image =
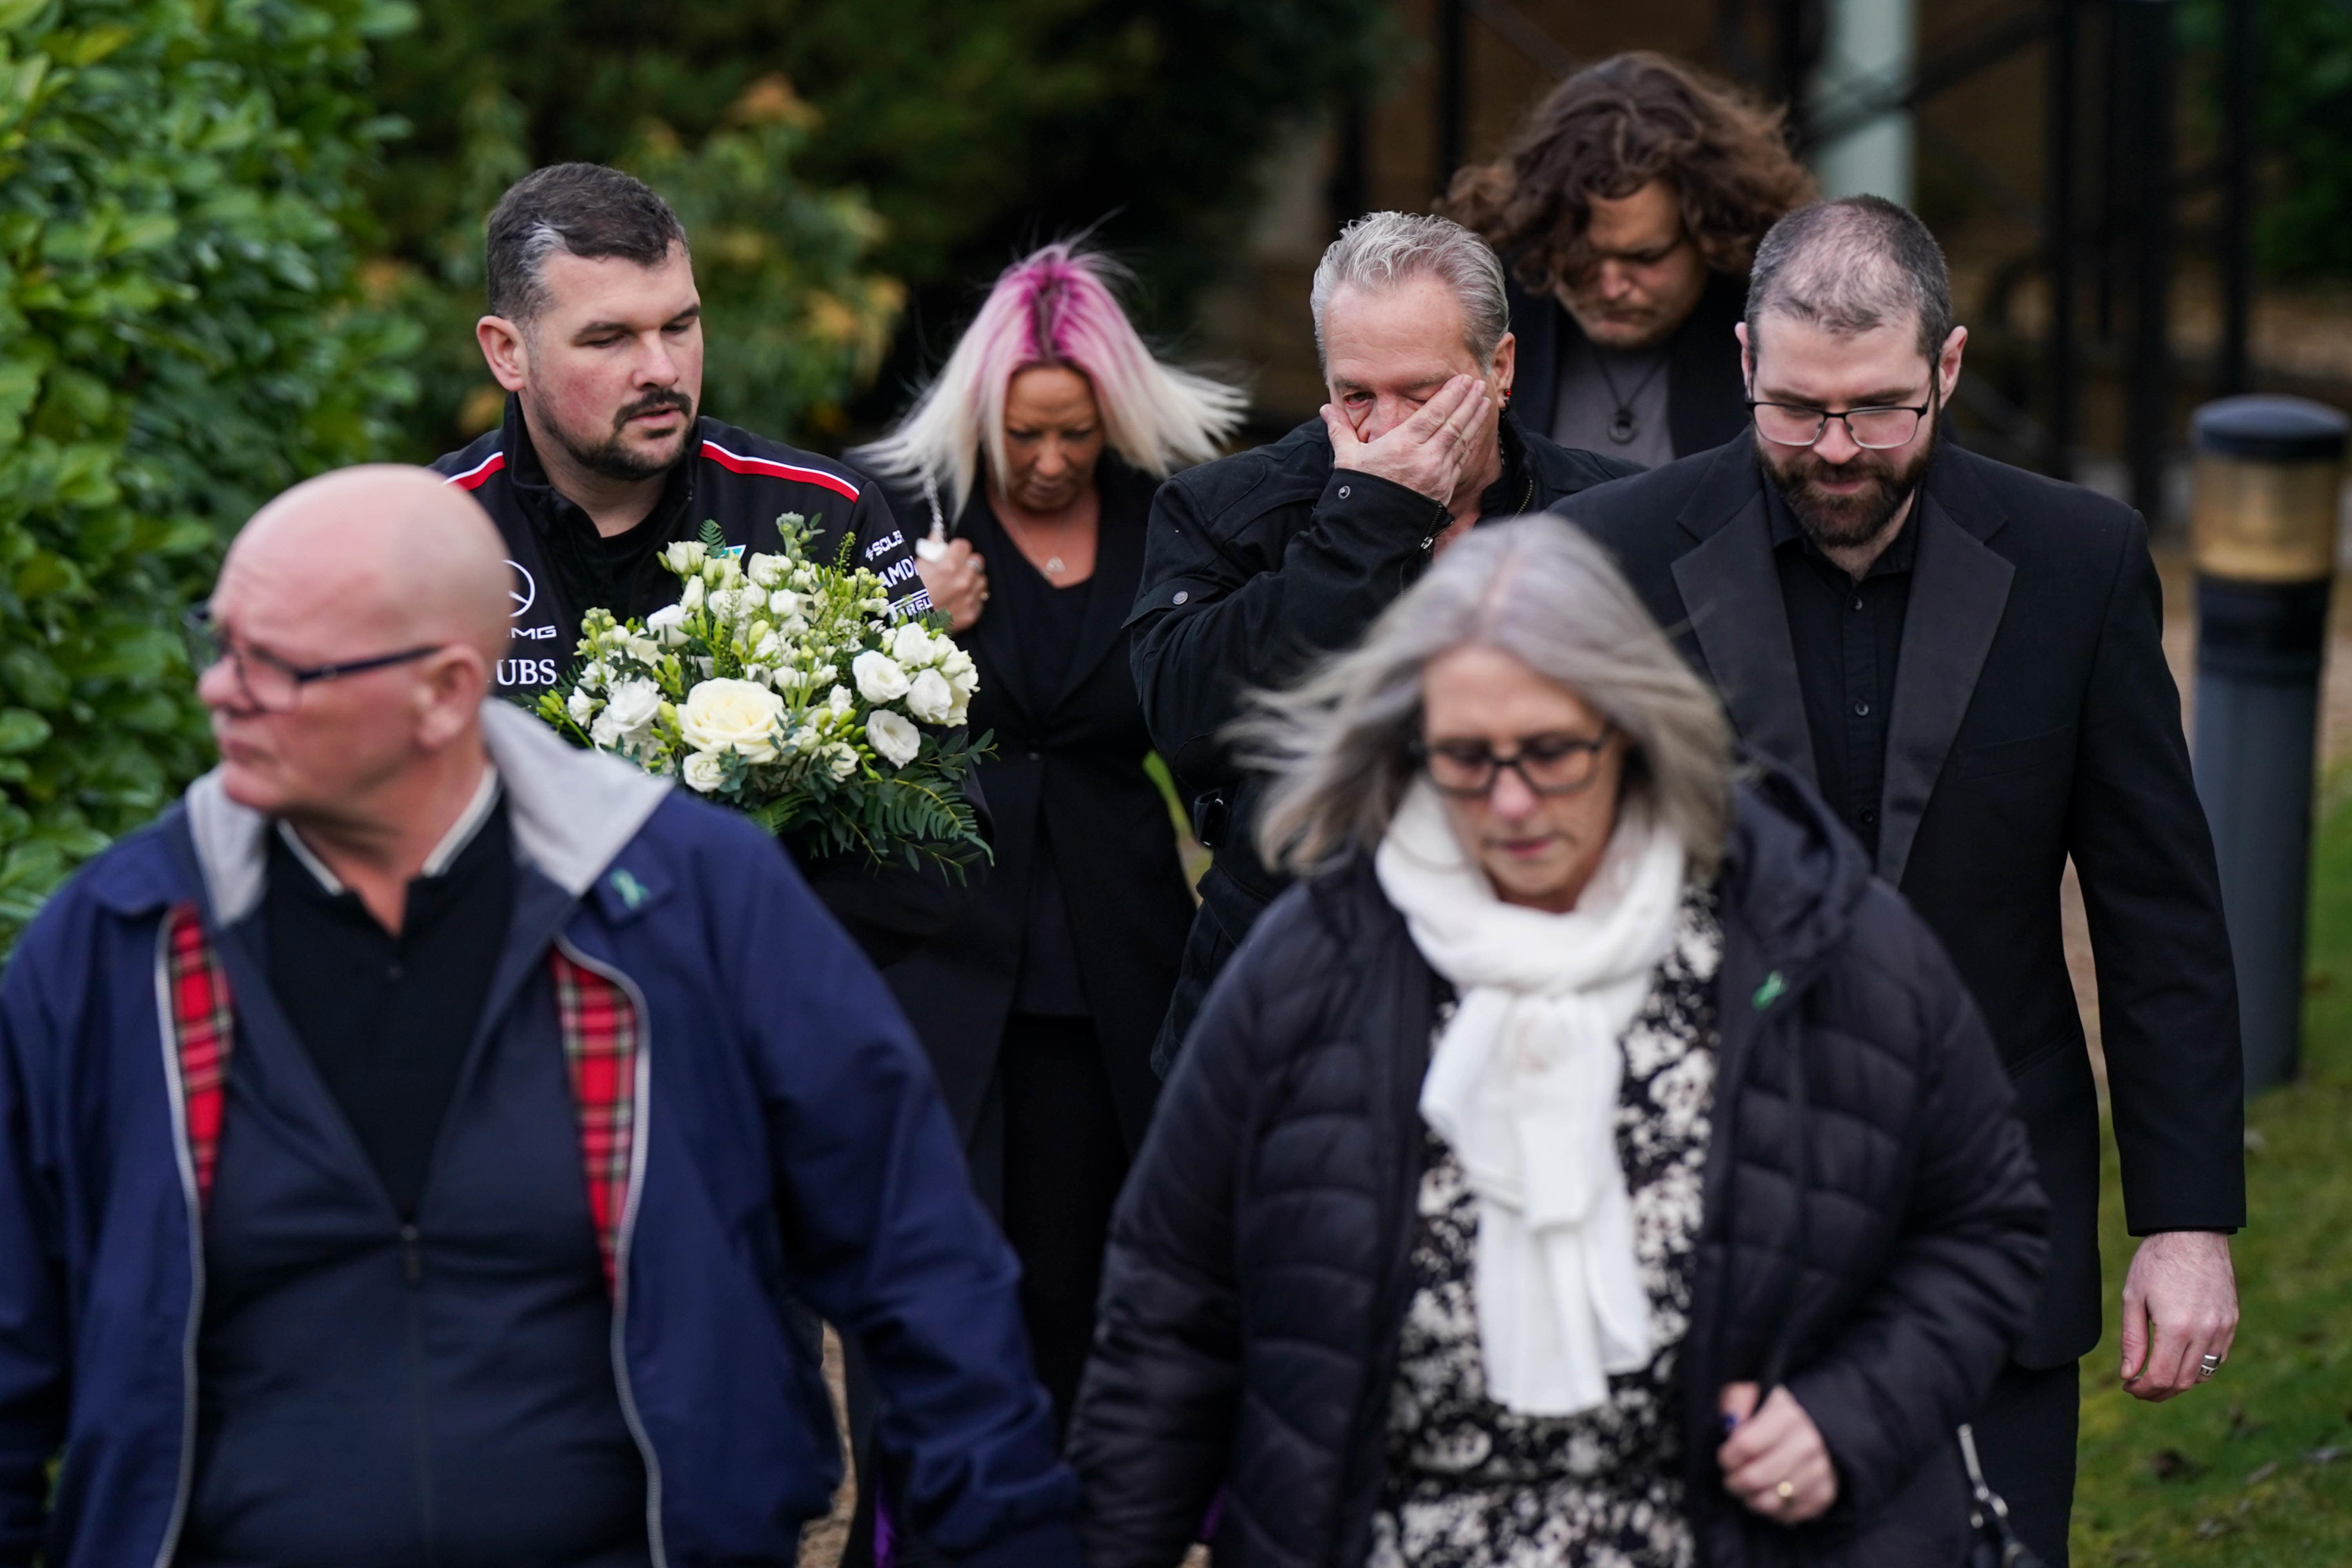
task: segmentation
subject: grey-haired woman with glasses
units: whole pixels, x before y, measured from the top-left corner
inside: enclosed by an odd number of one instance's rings
[[[1478,531],[1455,546],[1377,622],[1364,646],[1258,706],[1245,739],[1276,780],[1259,833],[1265,855],[1307,879],[1270,910],[1217,984],[1168,1089],[1116,1216],[1097,1337],[1071,1433],[1092,1568],[1174,1564],[1214,1495],[1219,1568],[1843,1563],[1952,1568],[1967,1551],[1968,1501],[1953,1437],[2028,1322],[2042,1259],[2042,1201],[1990,1040],[1937,943],[1804,786],[1780,773],[1736,773],[1724,717],[1599,550],[1565,521],[1536,517]]]

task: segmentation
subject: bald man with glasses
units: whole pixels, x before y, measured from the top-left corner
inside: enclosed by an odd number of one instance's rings
[[[927,1535],[961,1563],[1077,1568],[1074,1489],[1024,1344],[1015,1260],[976,1202],[928,1063],[880,979],[772,841],[751,824],[609,757],[577,750],[491,693],[509,641],[509,571],[498,531],[472,496],[424,469],[373,467],[321,477],[280,496],[244,528],[188,635],[221,760],[161,822],[94,858],[33,922],[0,982],[0,1563],[236,1564],[561,1563],[574,1568],[790,1561],[801,1522],[826,1512],[842,1465],[818,1361],[801,1331],[803,1302],[862,1346]]]

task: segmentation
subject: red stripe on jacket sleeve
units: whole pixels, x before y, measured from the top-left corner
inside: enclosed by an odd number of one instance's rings
[[[823,486],[855,502],[861,494],[856,486],[842,477],[818,469],[793,465],[771,459],[737,454],[706,439],[701,448],[704,455],[723,468],[736,473],[780,478]]]

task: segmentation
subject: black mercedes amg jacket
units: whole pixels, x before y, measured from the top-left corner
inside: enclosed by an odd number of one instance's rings
[[[509,655],[497,668],[498,695],[528,705],[560,680],[573,658],[581,618],[589,608],[604,607],[622,618],[642,616],[676,600],[680,585],[656,560],[660,543],[699,538],[705,521],[716,522],[730,543],[757,552],[779,548],[778,516],[799,513],[814,531],[810,553],[829,562],[845,536],[855,542],[853,560],[883,578],[900,613],[919,614],[930,608],[908,538],[898,525],[880,486],[850,468],[704,417],[698,419],[685,458],[673,468],[645,536],[632,536],[629,554],[617,561],[584,510],[551,488],[524,424],[518,399],[509,396],[502,426],[431,466],[479,500],[499,528],[514,572]],[[816,893],[877,966],[888,964],[949,928],[971,903],[988,867],[977,861],[953,882],[935,868],[877,868],[854,858],[816,859],[795,852],[794,859]],[[988,827],[986,807],[974,780],[966,791]]]
[[[482,503],[500,530],[515,571],[510,654],[497,668],[499,695],[528,703],[558,681],[572,660],[582,616],[589,608],[605,607],[621,618],[646,615],[675,600],[679,584],[654,559],[659,543],[698,539],[705,521],[717,522],[730,543],[758,551],[779,548],[776,520],[785,512],[802,515],[815,531],[811,553],[828,562],[845,533],[856,541],[855,561],[882,576],[900,611],[919,612],[929,607],[908,541],[898,525],[878,484],[844,465],[704,417],[698,420],[686,457],[674,467],[649,521],[653,529],[625,563],[616,563],[584,510],[551,488],[524,424],[517,397],[509,396],[501,426],[431,466]]]

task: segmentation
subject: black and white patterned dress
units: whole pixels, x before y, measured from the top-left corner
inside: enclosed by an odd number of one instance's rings
[[[1682,1399],[1677,1352],[1688,1328],[1693,1254],[1700,1226],[1718,1037],[1714,987],[1722,939],[1711,890],[1693,889],[1680,909],[1673,944],[1623,1044],[1626,1069],[1616,1115],[1616,1139],[1631,1201],[1640,1275],[1649,1298],[1657,1352],[1643,1372],[1612,1376],[1607,1404],[1570,1417],[1533,1417],[1512,1414],[1486,1396],[1473,1287],[1478,1205],[1450,1147],[1430,1131],[1412,1261],[1414,1290],[1404,1322],[1389,1423],[1384,1494],[1374,1521],[1371,1568],[1689,1568],[1696,1551],[1684,1507]]]

